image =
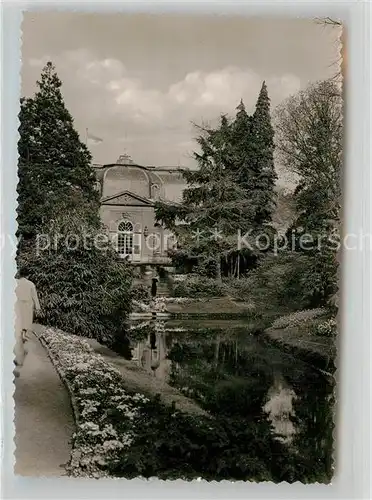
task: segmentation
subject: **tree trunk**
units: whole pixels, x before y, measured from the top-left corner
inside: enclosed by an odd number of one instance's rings
[[[222,280],[221,269],[221,257],[219,254],[216,261],[216,280],[220,281]]]
[[[218,365],[219,354],[220,342],[220,340],[219,335],[216,340],[215,348],[214,359],[214,363],[216,369]]]

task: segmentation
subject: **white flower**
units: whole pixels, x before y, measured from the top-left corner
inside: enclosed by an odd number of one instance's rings
[[[141,405],[149,401],[147,397],[138,393],[133,396],[129,395],[121,384],[122,377],[120,371],[108,364],[102,356],[95,353],[88,343],[82,340],[53,329],[48,329],[41,335],[52,353],[60,370],[64,373],[77,401],[77,405],[80,410],[80,424],[73,436],[74,447],[67,470],[73,477],[109,477],[106,468],[109,460],[116,460],[122,449],[131,446],[135,437],[135,419],[139,414]],[[110,419],[109,408],[117,408],[121,413],[122,420],[126,421],[126,432],[119,431]]]

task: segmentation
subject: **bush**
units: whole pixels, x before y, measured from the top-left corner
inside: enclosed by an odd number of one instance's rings
[[[226,287],[223,283],[211,278],[202,277],[194,276],[195,277],[190,277],[180,282],[175,283],[174,289],[174,293],[175,297],[206,298],[218,297],[222,297],[226,295],[227,291]]]
[[[319,336],[330,337],[334,337],[337,333],[337,323],[335,319],[332,318],[328,320],[321,322],[317,324],[313,327],[312,333]]]
[[[252,302],[254,297],[253,282],[252,278],[249,276],[243,276],[239,279],[233,278],[224,280],[225,286],[226,286],[227,294],[235,300],[245,302]]]
[[[149,287],[143,284],[140,284],[133,286],[131,290],[131,299],[139,302],[148,303],[151,301],[151,296]]]
[[[44,315],[43,322],[71,333],[94,338],[110,346],[115,340],[115,336],[123,334],[131,307],[130,291],[132,279],[131,269],[127,263],[118,261],[114,249],[110,246],[102,251],[95,243],[96,234],[103,234],[98,228],[89,222],[89,215],[81,209],[65,211],[56,219],[53,227],[45,229],[44,234],[48,234],[52,241],[56,233],[63,236],[55,247],[52,243],[46,250],[37,250],[35,243],[23,248],[18,260],[27,269],[29,277],[37,286]],[[70,246],[66,245],[65,237],[74,237],[77,244]]]
[[[40,335],[53,359],[57,369],[67,384],[74,400],[77,421],[77,429],[73,436],[73,448],[70,460],[66,467],[69,474],[76,477],[88,476],[97,478],[108,476],[108,463],[117,462],[125,449],[126,454],[133,441],[136,430],[140,406],[148,400],[140,394],[129,395],[124,389],[120,372],[105,362],[102,356],[96,354],[86,341],[68,335],[63,332],[52,329],[46,329]],[[113,417],[114,412],[120,419],[120,431]]]
[[[285,313],[298,310],[306,309],[312,307],[308,292],[307,276],[305,272],[309,264],[309,257],[300,253],[287,251],[283,251],[277,255],[272,254],[268,254],[261,259],[257,268],[249,272],[245,278],[237,281],[235,295],[240,294],[240,296],[253,301],[259,309],[263,309],[267,315],[268,312]],[[237,282],[242,281],[241,285]]]
[[[300,327],[306,323],[310,323],[316,318],[320,316],[324,316],[326,314],[326,310],[322,308],[317,308],[319,309],[314,309],[298,311],[285,316],[282,316],[274,321],[272,328],[279,329],[283,329],[289,327]]]
[[[220,417],[216,419],[206,416],[195,416],[182,413],[170,407],[163,407],[157,399],[143,404],[142,418],[137,422],[137,434],[131,445],[130,451],[122,454],[119,462],[111,464],[110,473],[115,476],[133,478],[140,476],[147,478],[155,476],[161,479],[195,479],[199,477],[209,480],[220,480],[225,479],[265,481],[286,479],[286,469],[278,463],[289,458],[286,450],[271,433],[270,423],[264,419],[256,421],[243,420],[238,418]],[[274,461],[273,457],[281,457]]]

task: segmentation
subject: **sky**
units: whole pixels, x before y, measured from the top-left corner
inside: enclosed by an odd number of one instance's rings
[[[336,73],[339,56],[338,29],[328,26],[321,26],[312,19],[292,19],[212,16],[129,14],[100,14],[65,12],[25,12],[23,22],[21,92],[23,96],[30,96],[36,91],[36,82],[45,63],[50,60],[55,64],[57,72],[63,83],[62,90],[66,105],[74,118],[76,128],[84,142],[86,127],[92,135],[103,139],[102,143],[89,146],[95,163],[112,163],[123,153],[129,154],[136,163],[146,165],[191,167],[194,163],[192,156],[197,133],[192,123],[216,123],[221,113],[233,116],[242,97],[249,113],[253,112],[262,81],[266,81],[271,102],[272,110],[287,97],[306,87],[312,82],[330,77]]]

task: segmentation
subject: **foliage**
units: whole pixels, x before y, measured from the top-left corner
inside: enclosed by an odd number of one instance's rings
[[[269,254],[262,258],[256,269],[249,273],[247,278],[251,284],[251,296],[253,301],[260,307],[264,308],[266,313],[270,310],[288,312],[308,307],[308,302],[303,292],[303,288],[306,283],[302,273],[308,264],[307,256],[285,251],[277,255]]]
[[[234,278],[230,278],[223,280],[227,291],[227,295],[233,298],[234,300],[253,304],[253,298],[254,294],[252,288],[252,279],[248,272],[248,274],[243,276],[238,279]]]
[[[311,249],[302,249],[309,257],[309,265],[307,269],[307,296],[312,306],[325,305],[329,299],[337,290],[337,246],[329,244],[333,235],[339,230],[343,140],[343,126],[341,89],[332,81],[324,81],[316,84],[290,98],[278,107],[276,114],[276,146],[280,159],[284,166],[298,174],[299,182],[295,192],[295,199],[298,218],[291,229],[303,234],[306,233],[315,243]]]
[[[91,156],[87,148],[80,140],[78,134],[74,128],[73,119],[65,106],[61,91],[61,83],[51,62],[48,62],[42,72],[40,80],[37,82],[38,90],[33,98],[22,98],[19,116],[20,123],[19,130],[20,136],[18,144],[19,159],[18,214],[19,234],[26,239],[34,237],[37,231],[49,216],[50,212],[56,199],[61,198],[74,192],[80,193],[88,203],[96,203],[96,213],[98,209],[98,196],[95,190],[95,177],[91,165]]]
[[[274,167],[274,132],[271,124],[270,109],[270,102],[265,82],[263,82],[256,105],[255,111],[252,117],[247,115],[243,101],[238,105],[236,118],[232,126],[232,138],[235,155],[235,163],[234,168],[237,173],[237,182],[244,188],[246,196],[254,208],[254,213],[250,223],[255,227],[271,221],[273,210],[275,206],[274,188],[277,177]]]
[[[307,89],[290,98],[277,108],[276,115],[277,150],[284,165],[299,175],[300,179],[296,194],[297,208],[299,212],[299,222],[307,229],[320,229],[328,226],[328,223],[337,223],[339,219],[339,201],[341,193],[341,177],[343,142],[342,103],[340,89],[332,81],[324,81],[311,86]]]
[[[131,288],[131,299],[137,301],[145,303],[149,303],[151,300],[150,288],[144,284],[140,283],[135,285]]]
[[[237,239],[239,231],[243,234],[252,229],[255,235],[266,228],[265,224],[271,221],[271,216],[274,206],[274,187],[276,176],[273,160],[273,131],[270,118],[270,104],[265,83],[264,82],[252,118],[247,115],[242,101],[238,107],[238,112],[233,122],[223,115],[217,128],[197,127],[199,134],[196,141],[200,149],[193,154],[199,168],[192,171],[186,170],[182,173],[188,185],[184,191],[182,203],[178,205],[160,203],[156,204],[156,218],[166,227],[176,233],[180,251],[182,251],[184,260],[195,258],[203,263],[198,262],[197,271],[206,276],[212,277],[212,272],[217,279],[227,274],[240,275],[241,249],[237,249]],[[248,257],[261,251],[244,249]],[[221,269],[222,258],[228,264]]]
[[[272,328],[279,329],[283,329],[289,327],[295,327],[303,325],[305,323],[311,322],[315,319],[328,313],[324,308],[319,308],[317,309],[303,310],[292,313],[288,315],[277,318],[272,325]]]
[[[123,452],[128,452],[135,436],[140,406],[148,400],[140,394],[129,395],[124,389],[120,372],[104,361],[103,357],[96,354],[86,341],[74,337],[53,329],[46,329],[40,335],[46,345],[59,372],[67,384],[73,396],[77,413],[77,429],[73,436],[73,449],[67,468],[69,475],[77,477],[93,477],[97,478],[109,476],[108,469],[108,464],[118,462]],[[120,417],[120,430],[115,420]]]
[[[226,295],[226,289],[223,283],[212,278],[194,276],[175,284],[173,292],[175,297],[195,298],[212,297],[222,297]]]
[[[111,472],[115,475],[133,478],[139,475],[148,478],[154,476],[164,479],[195,479],[199,477],[210,480],[234,479],[239,480],[280,480],[282,473],[277,465],[273,463],[273,457],[279,455],[284,458],[286,450],[271,434],[270,426],[266,421],[244,422],[240,419],[229,418],[213,419],[209,417],[186,415],[172,408],[163,407],[157,400],[144,403],[144,410],[138,427],[139,433],[132,444],[130,453],[122,454],[120,463],[113,465]]]
[[[337,323],[335,319],[331,318],[326,321],[324,321],[314,325],[313,332],[311,332],[315,335],[328,337],[332,337],[336,335],[337,333]]]
[[[34,97],[21,100],[19,149],[19,186],[18,233],[20,237],[17,260],[19,264],[26,266],[29,276],[35,283],[40,295],[46,323],[80,335],[91,336],[110,344],[123,337],[130,308],[130,296],[131,274],[127,264],[117,262],[115,254],[108,242],[106,231],[101,230],[98,195],[95,189],[95,179],[89,151],[81,142],[74,128],[73,120],[64,103],[61,91],[61,83],[52,64],[48,63],[42,72],[37,91]]]
[[[130,308],[130,289],[132,276],[128,263],[118,262],[111,244],[107,244],[102,249],[96,242],[106,234],[91,225],[89,206],[82,206],[65,210],[60,209],[60,214],[49,227],[42,232],[49,240],[49,246],[43,243],[38,246],[31,245],[24,249],[19,257],[19,263],[26,267],[29,276],[37,285],[44,314],[44,322],[49,325],[58,327],[72,333],[95,338],[110,345],[117,336],[121,336],[126,328],[126,322]]]

